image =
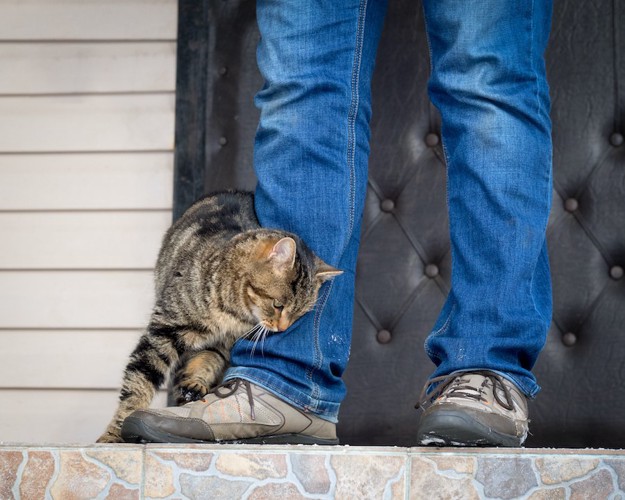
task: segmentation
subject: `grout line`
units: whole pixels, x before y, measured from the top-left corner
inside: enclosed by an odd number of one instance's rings
[[[405,478],[405,500],[409,500],[410,498],[411,489],[412,483],[411,485],[412,471],[412,464],[413,454],[409,451],[405,454],[407,455],[406,462],[405,467],[406,465]]]
[[[336,471],[332,465],[331,458],[332,454],[328,452],[325,454],[324,461],[324,467],[328,475],[330,485],[327,493],[330,498],[335,498],[338,485],[338,480],[337,476]]]
[[[54,469],[52,474],[46,486],[46,500],[51,499],[52,497],[50,492],[54,486],[59,477],[61,473],[61,457],[58,449],[54,450],[51,450],[50,453],[53,458],[54,465]]]
[[[140,487],[139,489],[140,499],[146,498],[145,492],[146,480],[145,482],[146,472],[146,446],[143,444],[141,452],[141,464]]]
[[[14,498],[19,499],[20,497],[20,486],[22,482],[23,478],[23,474],[30,457],[27,451],[23,450],[22,453],[22,460],[16,470],[15,481],[13,485],[11,490]]]

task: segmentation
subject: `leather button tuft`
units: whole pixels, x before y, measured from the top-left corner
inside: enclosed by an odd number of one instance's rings
[[[618,265],[616,265],[610,268],[610,275],[612,279],[616,280],[620,280],[624,275],[624,268]]]
[[[610,144],[616,147],[623,145],[623,144],[625,140],[623,136],[623,134],[616,132],[610,135]]]
[[[219,68],[218,72],[220,76],[223,76],[227,74],[228,70],[229,69],[225,66],[223,66]]]
[[[562,341],[565,346],[570,347],[576,344],[577,340],[577,336],[573,333],[572,332],[568,332],[562,335]]]
[[[390,199],[386,199],[381,202],[380,207],[382,211],[387,212],[391,212],[393,211],[395,207],[395,203]]]
[[[427,134],[425,138],[425,142],[428,147],[434,147],[438,145],[440,141],[439,135],[435,133],[432,132]]]
[[[569,199],[565,200],[564,207],[566,211],[570,212],[574,212],[578,209],[579,205],[578,201],[574,198],[567,198]]]
[[[378,332],[376,336],[377,340],[380,344],[386,344],[390,342],[392,338],[392,335],[390,331],[383,329]]]
[[[432,279],[439,275],[439,269],[437,265],[433,264],[428,264],[425,268],[424,272],[427,277]]]
[[[220,137],[218,141],[221,146],[225,146],[228,142],[227,138],[223,136],[221,137]]]

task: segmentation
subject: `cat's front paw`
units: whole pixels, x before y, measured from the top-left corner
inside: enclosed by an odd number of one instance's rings
[[[178,405],[182,405],[194,401],[200,400],[207,394],[209,389],[203,383],[196,381],[190,381],[186,382],[181,382],[178,387],[176,401]]]

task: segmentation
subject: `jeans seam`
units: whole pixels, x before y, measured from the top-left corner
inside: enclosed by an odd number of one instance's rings
[[[450,311],[444,323],[441,327],[436,330],[432,331],[426,340],[424,344],[424,348],[427,354],[430,358],[434,357],[434,353],[429,348],[427,344],[428,339],[432,337],[440,334],[448,330],[451,319],[454,312],[456,308],[456,302],[454,301]]]
[[[535,43],[534,37],[535,35],[534,19],[535,7],[535,0],[532,0],[530,7],[530,58],[532,70],[533,71],[536,83],[535,98],[538,106],[537,111],[537,115],[539,115],[542,109],[540,97],[540,87],[538,83],[540,79],[535,67],[535,55],[534,57]]]
[[[351,92],[352,96],[348,113],[348,133],[347,156],[347,165],[349,169],[350,177],[350,191],[349,236],[345,242],[344,253],[353,234],[355,218],[355,165],[356,143],[356,123],[358,115],[359,97],[360,72],[364,42],[365,23],[367,6],[367,0],[361,0],[359,7],[354,55],[351,80]]]
[[[355,170],[356,142],[356,123],[358,115],[360,75],[364,37],[367,4],[367,0],[361,0],[359,6],[354,53],[354,59],[352,64],[351,87],[351,99],[347,119],[348,136],[346,158],[350,176],[349,197],[349,226],[348,235],[341,253],[341,257],[345,253],[353,236],[355,222],[356,174]],[[312,388],[311,399],[317,400],[320,393],[320,389],[313,379],[314,372],[322,368],[323,358],[319,345],[319,337],[320,321],[332,288],[332,281],[328,286],[324,296],[320,298],[318,307],[315,313],[313,328],[313,335],[315,344],[313,366],[308,369],[306,376]]]
[[[440,129],[441,147],[445,163],[446,182],[447,186],[445,190],[445,198],[448,214],[450,210],[449,183],[449,179],[450,157],[446,145],[446,141],[444,135],[444,124],[441,112],[441,125]],[[425,6],[422,2],[422,9],[424,20],[426,43],[429,55],[430,79],[431,79],[434,72],[433,56],[428,22],[428,18],[425,12]],[[455,301],[449,316],[442,327],[436,331],[430,333],[430,335],[435,335],[440,333],[447,328],[452,314],[456,307]],[[452,259],[452,277],[448,296],[453,288],[453,246],[450,241],[450,252]],[[430,355],[430,352],[426,345],[425,349],[427,354]],[[451,237],[451,220],[449,231]],[[436,107],[431,98],[430,101]]]
[[[313,381],[313,373],[321,368],[322,364],[323,358],[319,344],[319,333],[321,316],[326,306],[329,295],[330,295],[333,283],[331,281],[327,286],[325,291],[319,299],[319,306],[316,310],[313,323],[314,341],[313,361],[312,366],[307,369],[307,377],[312,387],[311,399],[318,400],[320,393],[320,389],[318,384]]]

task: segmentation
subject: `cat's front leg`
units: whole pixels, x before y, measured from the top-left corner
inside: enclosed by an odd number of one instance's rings
[[[96,442],[103,443],[110,443],[123,442],[121,435],[121,429],[124,419],[136,410],[148,408],[153,399],[155,392],[163,383],[171,367],[178,359],[177,331],[171,327],[166,327],[152,323],[145,334],[141,337],[125,369],[119,399],[119,405],[112,420],[105,431]]]
[[[176,404],[180,405],[200,399],[213,387],[219,383],[225,370],[229,363],[229,349],[221,347],[214,347],[208,349],[196,352],[190,353],[182,358],[174,374],[173,381],[173,394],[176,400]]]

